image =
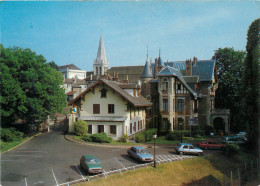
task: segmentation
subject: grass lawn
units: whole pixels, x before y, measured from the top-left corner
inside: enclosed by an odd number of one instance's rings
[[[90,183],[86,182],[77,184],[77,186],[106,185],[106,186],[137,185],[147,186],[154,185],[181,185],[185,186],[200,185],[223,185],[223,176],[225,179],[225,183],[228,184],[230,177],[230,170],[235,170],[239,167],[243,166],[245,158],[244,154],[239,153],[231,157],[227,157],[223,155],[220,151],[216,151],[216,153],[209,154],[205,156],[197,157],[191,159],[158,165],[156,169],[152,167],[145,168],[141,168],[134,171],[125,172],[121,174],[117,174],[111,175],[106,178],[102,178],[95,180],[91,181]],[[232,185],[236,185],[235,179]],[[250,159],[251,158],[247,154],[247,158]]]
[[[1,147],[1,152],[4,152],[22,143],[32,137],[26,137],[24,138],[20,141],[6,142],[5,142],[1,140],[0,139]]]

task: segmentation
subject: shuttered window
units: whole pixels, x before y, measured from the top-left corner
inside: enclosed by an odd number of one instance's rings
[[[93,104],[93,114],[100,114],[100,104]]]

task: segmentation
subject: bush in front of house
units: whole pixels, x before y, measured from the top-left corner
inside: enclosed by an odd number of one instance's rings
[[[121,142],[123,142],[128,143],[129,139],[128,135],[126,134],[125,134],[121,137],[120,137],[118,141]]]
[[[222,149],[225,155],[230,156],[238,152],[239,148],[239,145],[235,144],[228,144],[224,146],[223,149]]]
[[[156,134],[157,134],[157,129],[156,128],[153,128],[149,129],[144,132],[145,136],[145,141],[151,141],[153,139],[153,135]]]
[[[90,136],[92,135],[84,134],[82,139],[85,141],[90,142],[91,142],[91,137]]]
[[[1,139],[5,142],[21,141],[23,136],[23,133],[12,127],[13,128],[1,128]]]
[[[74,122],[74,126],[75,132],[78,136],[85,136],[83,135],[87,134],[88,130],[88,125],[86,121],[80,120],[76,120],[78,121]]]
[[[135,141],[138,143],[144,143],[145,141],[145,134],[144,133],[140,133],[136,135],[135,136]]]
[[[181,138],[181,133],[175,132],[177,131],[174,131],[170,132],[170,133],[166,135],[166,139],[168,140],[175,141],[179,141]]]
[[[92,134],[90,137],[90,138],[92,142],[105,143],[110,143],[112,140],[112,138],[107,136],[107,134],[105,133],[99,133],[95,134]]]

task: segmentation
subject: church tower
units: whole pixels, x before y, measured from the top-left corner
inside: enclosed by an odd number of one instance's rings
[[[108,69],[109,67],[109,63],[106,57],[105,49],[104,44],[103,37],[101,33],[101,36],[98,49],[97,57],[94,61],[93,69],[94,73],[94,75],[104,75]]]

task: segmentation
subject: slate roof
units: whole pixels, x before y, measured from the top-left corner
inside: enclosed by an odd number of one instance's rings
[[[71,91],[67,93],[65,94],[67,95],[73,95],[77,92],[75,91]]]
[[[180,70],[174,68],[169,66],[166,66],[165,68],[160,71],[157,75],[158,76],[176,76],[181,82],[188,90],[188,91],[196,97],[197,97],[197,93],[189,86],[183,78],[183,76],[181,72],[180,71]]]
[[[193,64],[192,69],[192,76],[198,76],[200,77],[200,81],[212,81],[214,76],[214,70],[216,62],[214,59],[210,59],[212,60],[198,60],[196,63],[196,64],[197,65]],[[178,61],[174,62],[168,62],[168,65],[183,72],[185,76],[185,70],[186,65],[185,61]]]
[[[151,69],[151,66],[148,60],[146,60],[146,61],[143,72],[141,76],[143,78],[152,78],[153,77]]]
[[[75,84],[75,79],[70,78],[66,78],[64,81],[64,84],[71,84],[82,85],[86,85],[87,84],[85,80],[81,79],[76,79],[76,83]]]
[[[71,102],[69,104],[71,105],[75,103],[77,101],[85,94],[91,90],[91,89],[100,84],[103,83],[105,84],[119,94],[128,101],[135,107],[141,107],[152,106],[152,103],[147,100],[146,98],[141,95],[137,97],[135,97],[130,94],[124,90],[120,87],[120,83],[117,83],[119,82],[103,79],[100,80],[91,86],[82,93]]]
[[[63,69],[67,68],[73,70],[82,70],[73,64],[70,64],[68,65],[59,66],[59,69]]]
[[[194,83],[194,84],[199,82],[199,76],[183,76],[183,78],[185,81],[185,82],[189,84],[190,83]]]

